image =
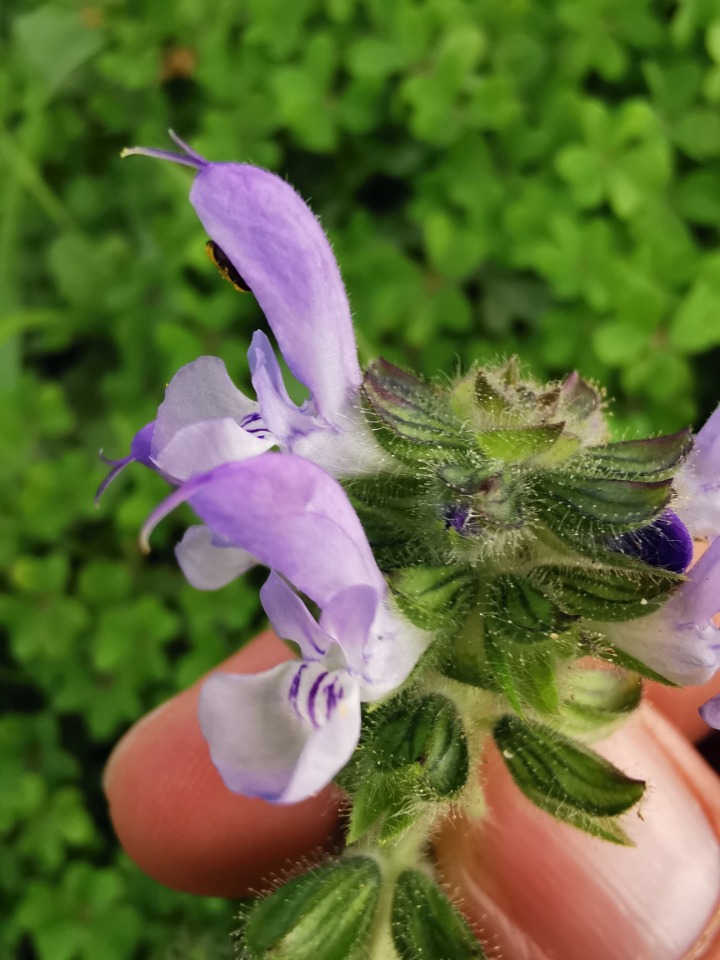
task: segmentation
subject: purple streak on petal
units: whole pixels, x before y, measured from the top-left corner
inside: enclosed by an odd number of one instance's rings
[[[709,726],[715,729],[720,729],[720,695],[716,695],[701,706],[699,710],[700,715],[705,722]]]
[[[194,423],[182,428],[154,455],[153,460],[158,469],[174,483],[181,483],[199,474],[203,474],[225,463],[241,461],[261,455],[277,443],[274,437],[262,437],[246,431],[233,418],[224,418]]]
[[[337,680],[333,680],[331,684],[327,686],[325,691],[326,697],[326,717],[329,719],[332,714],[337,708],[339,701],[342,699],[343,693],[342,687],[337,682]]]
[[[357,685],[349,676],[342,681],[347,687],[343,711],[337,710],[315,730],[307,718],[300,720],[289,700],[289,692],[298,670],[297,663],[282,664],[262,674],[251,676],[215,674],[205,681],[200,695],[199,714],[201,729],[209,745],[212,759],[228,788],[237,793],[261,798],[273,803],[295,803],[317,793],[345,766],[357,744],[360,732],[360,705]],[[309,664],[305,669],[314,678],[323,671],[319,664]]]
[[[677,596],[679,615],[683,622],[700,625],[709,623],[720,610],[720,538],[716,538],[703,555],[688,573],[688,582],[681,585]]]
[[[248,283],[263,310],[293,375],[310,389],[320,416],[332,423],[347,407],[348,397],[359,388],[361,376],[348,301],[335,258],[321,225],[298,194],[282,178],[256,167],[234,163],[211,163],[199,170],[189,196],[209,236],[217,243]]]
[[[296,433],[303,433],[312,428],[312,420],[292,402],[287,392],[276,355],[266,335],[260,331],[255,332],[248,353],[248,358],[253,386],[256,393],[263,421],[269,429],[283,444],[287,444]]]
[[[333,641],[313,618],[303,602],[285,581],[275,573],[271,573],[260,592],[261,602],[273,629],[280,638],[293,641],[298,644],[303,658],[316,661],[326,654]]]
[[[258,404],[246,397],[234,384],[228,374],[224,362],[217,357],[203,356],[182,367],[175,375],[166,389],[165,397],[158,410],[156,431],[152,439],[152,451],[155,456],[166,446],[181,429],[199,422],[225,418],[231,418],[239,424],[248,416],[258,412]]]
[[[131,463],[138,462],[152,468],[153,466],[150,460],[150,451],[155,420],[142,428],[135,435],[131,443],[130,452],[126,457],[116,460],[112,460],[103,456],[101,451],[100,456],[106,464],[112,466],[111,470],[99,486],[95,496],[95,503],[98,504],[104,493],[117,476]]]
[[[683,573],[691,564],[693,553],[693,541],[685,525],[673,511],[668,510],[648,526],[625,534],[610,541],[608,545],[614,551],[637,558],[648,564],[677,573]]]
[[[269,439],[272,435],[263,422],[261,415],[257,412],[247,415],[240,423],[240,426],[249,433],[257,436],[263,439]]]
[[[257,563],[256,559],[246,551],[218,542],[208,527],[197,525],[189,528],[175,548],[176,557],[185,577],[192,586],[201,590],[213,590],[220,589],[239,577]]]
[[[313,726],[317,729],[319,725],[316,714],[316,699],[322,683],[328,675],[329,671],[326,671],[318,676],[315,680],[309,692],[307,702],[309,719]]]
[[[288,698],[299,719],[304,718],[298,706],[298,698],[301,682],[303,672],[307,669],[307,663],[303,662],[298,668],[294,676],[288,692]]]
[[[382,596],[386,591],[385,582],[378,568],[359,520],[341,486],[316,465],[294,455],[267,453],[253,459],[225,465],[191,480],[175,491],[153,511],[141,532],[140,544],[146,550],[149,535],[156,524],[179,505],[187,500],[200,518],[223,540],[249,552],[265,565],[276,570],[322,607],[344,588],[363,584],[375,587]]]

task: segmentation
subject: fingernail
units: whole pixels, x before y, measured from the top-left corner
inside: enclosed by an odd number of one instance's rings
[[[595,748],[628,774],[650,783],[641,804],[624,816],[623,825],[637,846],[627,848],[596,839],[556,820],[534,807],[513,784],[500,758],[494,755],[487,762],[488,816],[482,821],[457,820],[443,828],[436,847],[440,870],[485,945],[488,956],[520,960],[673,960],[708,955],[697,949],[711,937],[720,899],[720,844],[719,839],[720,783],[684,739],[649,707],[645,707],[619,732]]]

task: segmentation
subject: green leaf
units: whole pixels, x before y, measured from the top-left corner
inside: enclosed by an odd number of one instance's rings
[[[479,960],[486,955],[466,922],[429,876],[417,870],[405,870],[399,876],[396,882],[392,905],[391,922],[393,941],[400,960]]]
[[[493,730],[493,736],[507,767],[520,790],[539,807],[558,819],[572,824],[588,832],[619,842],[626,842],[618,825],[608,831],[607,818],[613,818],[629,809],[641,799],[645,788],[645,783],[628,777],[599,755],[547,727],[512,716],[505,716],[498,721]]]
[[[286,884],[251,907],[242,929],[243,946],[251,960],[354,960],[364,955],[366,941],[372,925],[382,883],[378,862],[369,857],[347,857],[315,868]]]
[[[466,615],[477,595],[477,578],[471,567],[454,566],[426,567],[417,566],[393,571],[389,578],[389,583],[400,609],[415,625],[428,630],[448,631],[459,625]]]
[[[101,50],[105,42],[103,35],[99,29],[91,29],[84,23],[80,12],[67,12],[59,10],[48,4],[17,18],[15,25],[15,36],[19,52],[43,78],[50,94],[55,93],[76,69]]]
[[[692,432],[690,428],[686,428],[673,434],[646,439],[616,442],[597,447],[586,449],[582,457],[582,469],[597,475],[610,474],[616,477],[622,475],[624,479],[657,480],[667,480],[672,472],[682,463],[692,447]]]
[[[622,622],[647,615],[664,604],[670,592],[684,578],[667,571],[620,557],[614,566],[596,563],[579,566],[543,565],[535,567],[528,575],[528,579],[540,590],[545,592],[567,615],[605,622]]]

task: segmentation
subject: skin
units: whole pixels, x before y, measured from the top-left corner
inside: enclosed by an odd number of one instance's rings
[[[697,714],[698,705],[720,690],[720,677],[703,687],[673,690],[648,684],[645,700],[636,717],[599,748],[620,767],[653,783],[639,814],[630,812],[625,822],[637,845],[629,849],[594,840],[536,810],[513,786],[501,760],[488,751],[480,771],[488,798],[488,815],[478,822],[459,817],[439,829],[434,850],[448,890],[457,898],[491,958],[511,960],[699,960],[720,960],[720,780],[698,755],[692,743],[708,732]],[[139,721],[119,743],[109,761],[104,784],[119,841],[141,869],[162,884],[199,895],[238,896],[268,888],[274,878],[298,860],[308,861],[339,843],[339,795],[331,788],[300,804],[281,807],[229,793],[211,763],[196,718],[199,682]],[[265,633],[220,666],[228,672],[251,673],[267,669],[290,657],[286,646],[271,633]]]

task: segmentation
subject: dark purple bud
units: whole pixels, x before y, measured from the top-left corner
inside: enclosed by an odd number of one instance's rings
[[[689,567],[693,553],[693,541],[686,527],[676,514],[668,510],[649,525],[611,540],[608,545],[613,550],[626,555],[635,557],[650,565],[665,569],[678,574],[682,573]]]
[[[452,528],[460,533],[467,533],[466,527],[470,516],[470,510],[467,504],[448,504],[443,509],[443,519],[445,523],[445,528],[448,529]]]

